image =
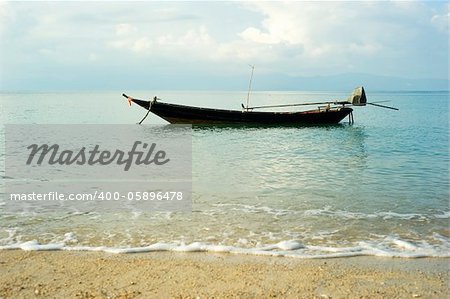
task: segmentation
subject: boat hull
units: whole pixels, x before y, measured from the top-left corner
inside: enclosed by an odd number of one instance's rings
[[[203,108],[173,104],[156,101],[151,102],[132,99],[132,101],[172,124],[253,124],[276,125],[305,125],[328,124],[337,124],[350,114],[353,110],[347,107],[337,107],[329,109],[320,109],[297,112],[265,112],[243,111],[205,108]]]

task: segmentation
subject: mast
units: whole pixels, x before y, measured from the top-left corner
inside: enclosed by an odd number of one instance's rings
[[[247,97],[247,102],[246,109],[248,112],[249,104],[249,100],[251,89],[253,75],[255,66],[253,65],[248,65],[252,68],[250,82],[249,80],[249,85]]]

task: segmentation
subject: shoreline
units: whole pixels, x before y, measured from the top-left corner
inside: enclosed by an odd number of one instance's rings
[[[60,297],[75,298],[207,298],[239,297],[243,298],[258,297],[310,298],[444,298],[450,291],[449,283],[450,265],[450,258],[423,258],[413,259],[373,257],[369,256],[342,258],[314,259],[297,259],[281,257],[254,256],[217,253],[195,253],[158,252],[127,254],[112,254],[101,252],[0,250],[0,298]]]

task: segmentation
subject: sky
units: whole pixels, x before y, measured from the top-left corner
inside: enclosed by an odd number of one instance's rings
[[[413,90],[417,82],[432,82],[437,79],[448,84],[449,72],[449,3],[434,1],[276,1],[263,2],[255,1],[175,2],[171,1],[73,2],[68,1],[50,2],[8,2],[0,0],[0,91],[28,90],[195,89],[246,90],[250,74],[250,65],[255,65],[255,90],[308,88],[300,83],[308,82],[320,88],[320,83],[335,78],[346,83],[360,77],[387,83],[392,78],[408,79]]]

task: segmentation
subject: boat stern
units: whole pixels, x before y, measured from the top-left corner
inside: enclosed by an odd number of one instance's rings
[[[351,95],[348,99],[348,103],[353,105],[354,106],[365,106],[367,102],[367,100],[364,88],[362,86],[354,89]]]

